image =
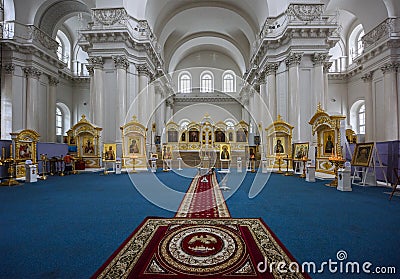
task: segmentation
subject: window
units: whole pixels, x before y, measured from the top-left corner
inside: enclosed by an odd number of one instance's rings
[[[363,26],[360,24],[354,28],[349,37],[349,65],[353,63],[354,59],[361,55],[363,51],[362,36],[363,38],[364,34]]]
[[[359,134],[365,134],[365,125],[366,127],[365,118],[365,104],[361,105],[358,111],[358,128]]]
[[[191,78],[189,74],[187,73],[185,73],[181,75],[179,79],[179,91],[182,93],[188,93],[192,92],[191,83]]]
[[[63,115],[61,109],[57,107],[56,110],[56,135],[58,136],[62,136],[63,132]]]
[[[68,38],[65,34],[65,33],[59,30],[58,31],[56,36],[56,40],[59,45],[57,51],[57,55],[59,59],[60,60],[65,63],[66,63],[68,68],[70,68],[70,61],[69,57],[70,49],[70,43]]]
[[[190,122],[188,121],[190,120],[185,120],[187,119],[183,120],[180,122],[180,126],[181,130],[186,130]]]
[[[201,75],[201,92],[205,92],[204,93],[208,92],[212,92],[214,91],[213,86],[213,78],[211,73],[207,72]]]
[[[234,74],[233,74],[230,72],[226,73],[225,73],[223,77],[223,92],[234,92],[236,91],[235,86],[235,79]]]

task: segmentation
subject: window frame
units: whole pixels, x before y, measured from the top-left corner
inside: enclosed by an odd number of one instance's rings
[[[227,71],[223,74],[222,81],[222,88],[224,93],[229,93],[236,92],[236,80],[235,75],[233,71]],[[233,77],[232,78],[232,79],[228,81],[231,81],[231,84],[228,86],[226,84],[228,80],[227,81],[227,76]],[[231,90],[226,90],[229,89]],[[228,88],[226,87],[230,87]]]
[[[212,72],[208,71],[204,71],[200,76],[200,92],[203,93],[213,93],[215,89],[214,88],[214,76]],[[208,77],[208,76],[211,78],[206,80],[205,77]],[[204,83],[207,82],[207,84]]]

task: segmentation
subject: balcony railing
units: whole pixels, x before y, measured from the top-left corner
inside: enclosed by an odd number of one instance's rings
[[[35,26],[22,24],[15,21],[5,21],[1,23],[2,30],[1,39],[4,40],[12,40],[12,41],[22,45],[32,44],[39,48],[43,49],[47,51],[56,55],[59,45],[56,40],[55,40]]]

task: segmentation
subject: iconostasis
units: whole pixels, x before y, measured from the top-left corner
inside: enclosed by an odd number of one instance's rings
[[[85,115],[82,115],[82,117],[78,123],[74,125],[71,129],[67,131],[68,150],[71,155],[77,158],[85,161],[85,168],[98,168],[100,167],[102,151],[100,147],[100,139],[102,128],[93,125],[87,120]]]
[[[136,116],[133,116],[132,120],[120,128],[122,133],[122,162],[124,167],[128,168],[132,167],[137,170],[147,170],[146,142],[146,136],[147,128],[138,122]]]

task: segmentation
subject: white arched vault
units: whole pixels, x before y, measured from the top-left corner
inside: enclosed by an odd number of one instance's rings
[[[176,69],[176,67],[182,59],[191,54],[203,49],[212,50],[218,51],[223,53],[232,58],[232,60],[236,63],[242,74],[243,74],[246,68],[246,62],[245,58],[237,47],[230,42],[221,38],[213,37],[200,37],[188,41],[179,46],[173,53],[173,54],[169,61],[168,70],[170,72],[174,72]]]

